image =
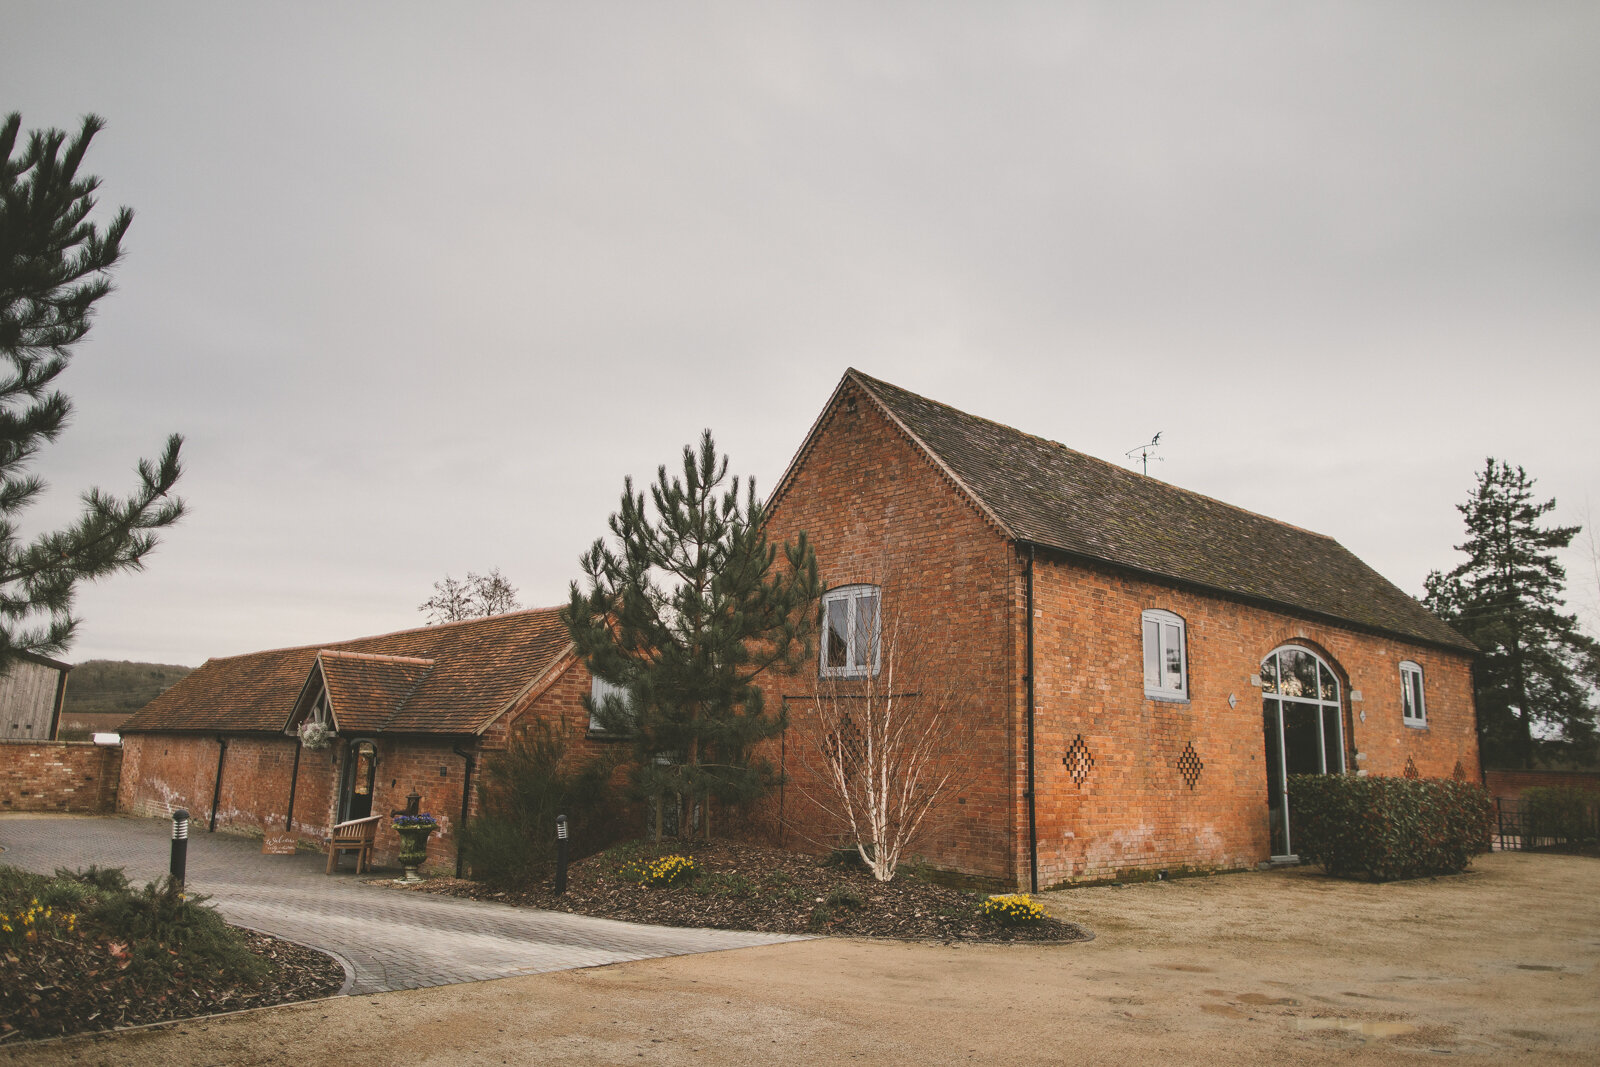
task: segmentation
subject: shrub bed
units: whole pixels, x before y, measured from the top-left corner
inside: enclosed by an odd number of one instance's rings
[[[571,864],[568,891],[558,896],[544,879],[517,887],[437,877],[410,885],[374,881],[371,885],[396,891],[430,892],[658,925],[801,934],[806,933],[932,941],[1072,942],[1093,936],[1077,925],[1048,916],[1039,904],[1002,909],[978,894],[925,881],[905,864],[892,882],[879,882],[858,862],[825,858],[719,839],[714,841],[626,842]],[[668,884],[642,876],[651,869],[681,870],[692,860],[694,877],[675,876]]]
[[[1478,784],[1453,780],[1344,775],[1296,775],[1288,778],[1295,847],[1302,859],[1320,862],[1329,875],[1364,875],[1378,882],[1465,871],[1473,856],[1488,850],[1493,808],[1487,792]]]
[[[129,886],[120,869],[61,870],[52,878],[0,866],[0,1046],[19,1039],[57,1036],[329,995],[343,984],[343,966],[328,956],[271,937],[228,926],[203,897],[179,892],[166,880],[138,889]]]

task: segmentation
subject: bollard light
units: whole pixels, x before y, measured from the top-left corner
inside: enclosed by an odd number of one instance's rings
[[[557,816],[556,822],[557,838],[557,865],[554,888],[557,894],[564,894],[567,887],[568,831],[568,820],[566,815],[562,814]]]
[[[189,830],[190,814],[186,809],[177,809],[172,813],[173,825],[169,872],[170,879],[177,890],[181,892],[186,878],[186,853]]]

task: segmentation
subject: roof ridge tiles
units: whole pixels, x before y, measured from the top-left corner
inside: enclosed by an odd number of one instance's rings
[[[323,648],[317,654],[322,658],[332,658],[407,665],[432,666],[436,663],[432,658],[365,653]]]
[[[498,620],[544,613],[558,613],[566,604],[543,607],[530,608],[461,620],[457,620],[344,639],[332,642],[318,642],[256,650],[225,656],[208,657],[207,663],[276,654],[327,650],[337,646],[426,632],[437,632],[477,624],[485,624]]]
[[[1330,535],[1291,523],[1164,480],[1157,477],[1134,473],[1113,462],[987,417],[970,413],[867,374],[851,366],[846,373],[870,390],[875,386],[887,387],[927,404],[940,408],[964,419],[988,424],[999,429],[1063,451],[1102,466],[1118,475],[1156,483],[1180,494],[1207,501],[1216,505],[1301,532],[1329,540],[1337,540]]]
[[[963,495],[994,520],[1013,543],[1033,545],[1189,585],[1445,647],[1475,651],[1472,644],[1330,536],[1163,481],[991,419],[969,413],[866,374],[849,367],[825,410],[831,410],[846,383],[861,391],[880,412],[950,476]]]

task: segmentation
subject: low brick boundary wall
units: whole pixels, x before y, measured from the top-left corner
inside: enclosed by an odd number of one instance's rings
[[[24,742],[0,741],[0,811],[37,812],[109,813],[115,811],[122,754],[121,746],[107,746],[84,742]]]
[[[1574,787],[1600,796],[1600,772],[1576,772],[1525,770],[1501,770],[1489,769],[1484,772],[1485,784],[1490,796],[1509,799],[1519,797],[1524,789],[1537,787]]]

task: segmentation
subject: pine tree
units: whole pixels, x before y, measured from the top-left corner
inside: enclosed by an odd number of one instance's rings
[[[628,478],[619,511],[610,518],[613,545],[598,539],[580,563],[588,577],[587,591],[574,581],[564,616],[577,649],[594,676],[619,688],[627,697],[609,697],[590,710],[608,731],[631,737],[634,751],[633,780],[637,795],[655,804],[658,839],[664,804],[699,805],[701,828],[710,836],[710,800],[734,806],[760,797],[777,779],[770,763],[753,755],[754,746],[784,729],[786,713],[767,711],[757,679],[768,670],[793,671],[810,662],[820,588],[814,556],[803,534],[783,549],[788,567],[777,566],[777,550],[764,535],[765,510],[749,481],[742,501],[738,476],[726,491],[728,460],[718,457],[709,429],[696,449],[684,447],[682,477],[670,477],[664,464],[650,492],[651,510]]]
[[[0,670],[22,651],[52,654],[65,650],[78,623],[71,613],[76,583],[139,567],[157,542],[155,531],[178,521],[184,505],[169,494],[180,474],[178,434],[170,436],[160,459],[138,463],[139,487],[122,499],[92,488],[83,494],[83,512],[75,523],[24,542],[17,537],[20,517],[46,487],[28,468],[43,446],[60,435],[72,413],[69,399],[51,386],[90,327],[95,304],[112,290],[108,273],[119,260],[132,212],[122,207],[102,230],[89,220],[99,179],[76,174],[92,139],[104,123],[89,115],[70,144],[62,130],[33,131],[19,154],[20,115],[13,113],[0,126],[0,353],[11,367],[0,379]]]
[[[1447,574],[1431,572],[1426,581],[1425,605],[1480,646],[1484,654],[1475,675],[1480,740],[1486,765],[1529,766],[1537,755],[1567,759],[1587,757],[1594,749],[1596,730],[1595,682],[1600,681],[1600,647],[1578,629],[1576,617],[1563,611],[1564,570],[1554,554],[1570,544],[1580,527],[1540,527],[1540,519],[1555,508],[1555,500],[1534,501],[1534,482],[1523,469],[1488,458],[1471,496],[1458,510],[1465,516],[1468,538],[1456,548],[1469,558]]]

